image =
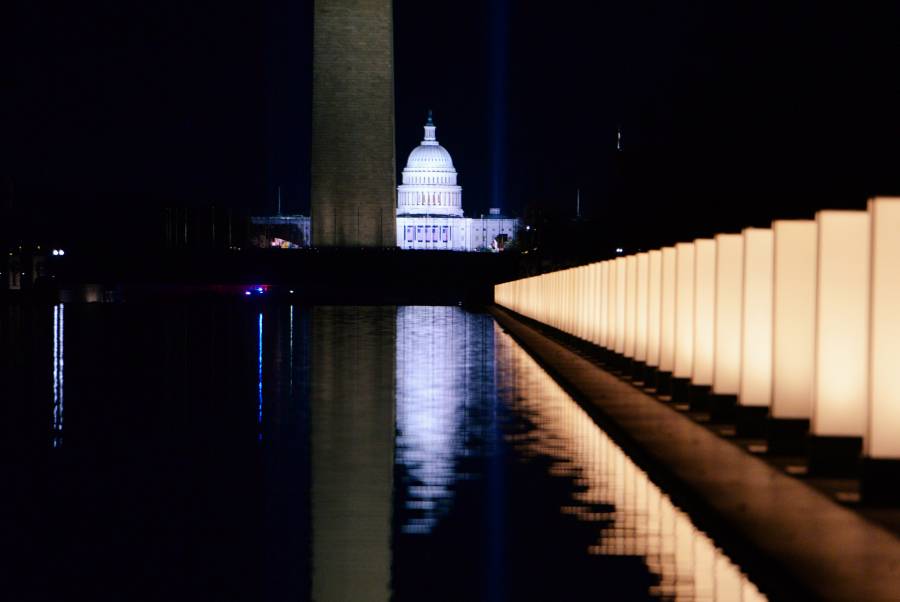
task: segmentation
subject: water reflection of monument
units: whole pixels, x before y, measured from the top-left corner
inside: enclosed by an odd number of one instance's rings
[[[312,309],[310,409],[312,464],[312,598],[316,600],[352,600],[389,599],[394,420],[394,396],[396,307],[316,307]]]

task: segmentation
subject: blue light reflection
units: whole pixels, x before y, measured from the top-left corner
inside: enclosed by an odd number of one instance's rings
[[[258,381],[257,385],[258,399],[258,427],[259,429],[258,438],[261,442],[263,436],[262,432],[263,410],[263,312],[258,313],[258,367],[257,371]]]
[[[64,304],[56,304],[53,309],[53,363],[52,367],[53,381],[52,437],[52,446],[56,448],[62,446],[63,436],[64,407]]]

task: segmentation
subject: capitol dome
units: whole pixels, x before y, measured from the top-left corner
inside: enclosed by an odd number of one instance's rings
[[[445,148],[436,143],[432,145],[425,144],[430,141],[426,139],[410,153],[407,163],[406,170],[416,170],[455,171],[450,154]]]
[[[402,173],[402,183],[398,188],[398,215],[426,215],[462,216],[461,187],[457,185],[457,175],[450,153],[438,143],[435,134],[435,127],[430,110],[424,129],[424,137],[420,145],[413,149],[408,158],[407,164]]]

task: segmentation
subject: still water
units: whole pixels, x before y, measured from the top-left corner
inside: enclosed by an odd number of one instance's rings
[[[71,304],[40,308],[5,307],[0,310],[0,362],[4,493],[0,502],[0,572],[5,600],[411,600],[708,600],[748,602],[765,599],[751,582],[490,317],[453,307],[306,307],[281,305],[176,303],[170,304]]]

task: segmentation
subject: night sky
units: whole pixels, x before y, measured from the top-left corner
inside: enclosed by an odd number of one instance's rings
[[[579,187],[584,215],[597,221],[610,241],[628,246],[657,245],[786,217],[809,217],[820,207],[861,207],[871,193],[900,193],[900,36],[900,3],[850,3],[836,9],[819,2],[638,1],[525,3],[508,0],[395,0],[397,172],[420,139],[426,110],[434,109],[439,139],[455,158],[467,213],[475,216],[497,202],[513,214],[572,216]],[[308,211],[311,1],[250,2],[159,0],[154,2],[16,0],[5,54],[14,60],[3,80],[3,190],[4,204],[29,209],[46,228],[73,238],[110,227],[109,212],[154,214],[160,206],[214,205],[258,212],[275,210],[275,187],[282,186],[285,211]],[[625,151],[616,153],[616,129],[621,125]]]

